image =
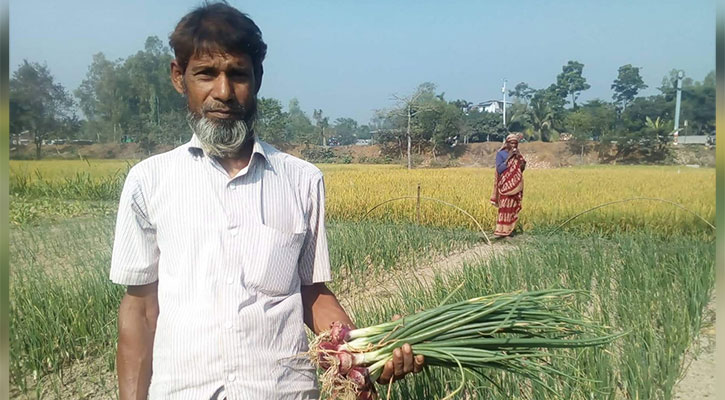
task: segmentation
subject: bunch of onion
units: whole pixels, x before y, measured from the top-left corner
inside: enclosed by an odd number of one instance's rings
[[[583,292],[563,289],[549,289],[539,291],[508,293],[475,298],[446,305],[447,299],[437,307],[416,313],[394,321],[354,330],[337,323],[332,324],[331,329],[322,333],[311,343],[309,355],[314,364],[325,371],[320,378],[323,392],[333,398],[350,399],[365,398],[373,393],[373,384],[381,374],[385,365],[393,356],[393,350],[408,342],[414,354],[425,356],[426,365],[459,369],[462,378],[459,387],[446,397],[451,397],[464,388],[466,369],[481,377],[480,368],[496,368],[523,375],[548,387],[540,377],[544,374],[567,376],[552,366],[548,359],[556,354],[547,349],[595,346],[607,344],[621,335],[608,333],[605,327],[595,324],[576,313],[570,305],[572,297]]]

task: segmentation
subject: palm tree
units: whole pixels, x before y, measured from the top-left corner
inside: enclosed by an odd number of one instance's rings
[[[540,141],[548,140],[548,133],[553,130],[552,126],[555,118],[555,115],[551,107],[544,100],[537,98],[533,98],[530,103],[529,111],[534,131]]]

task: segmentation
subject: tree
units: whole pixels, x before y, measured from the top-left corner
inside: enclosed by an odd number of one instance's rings
[[[572,104],[572,108],[576,108],[576,99],[580,96],[581,91],[589,89],[591,86],[587,83],[585,78],[582,75],[584,65],[576,61],[568,61],[567,65],[563,66],[562,71],[557,77],[557,86],[564,92],[571,96]]]
[[[144,50],[128,57],[120,67],[118,73],[131,84],[128,90],[124,90],[119,93],[124,95],[128,112],[122,115],[121,126],[127,127],[127,131],[137,137],[137,140],[156,144],[173,142],[175,137],[161,128],[162,114],[170,114],[165,120],[172,118],[184,119],[184,102],[169,82],[169,66],[174,57],[157,36],[151,36],[146,39]],[[135,127],[132,133],[130,127]]]
[[[399,116],[405,116],[406,124],[407,151],[408,169],[412,169],[412,158],[411,154],[412,142],[412,132],[411,130],[413,119],[420,112],[430,109],[425,100],[431,100],[435,95],[435,84],[427,82],[420,85],[412,95],[402,97],[394,94],[393,98],[398,101],[398,108],[392,111]]]
[[[517,99],[517,101],[523,101],[526,105],[537,90],[531,88],[527,83],[521,82],[514,87],[514,89],[509,91],[509,96],[513,97]]]
[[[615,106],[611,103],[597,99],[587,102],[581,109],[590,117],[590,138],[594,140],[598,140],[608,132],[612,131],[615,127],[617,115]]]
[[[288,108],[288,115],[286,129],[286,137],[291,141],[309,144],[317,142],[315,131],[315,128],[308,117],[301,108],[298,99],[294,98],[290,100]]]
[[[124,135],[133,136],[148,152],[157,144],[165,143],[170,144],[175,143],[180,139],[179,134],[188,128],[176,129],[180,123],[185,126],[185,105],[183,97],[178,94],[169,82],[169,65],[173,57],[158,37],[150,36],[146,40],[143,50],[137,52],[124,60],[109,61],[102,53],[95,54],[85,78],[75,93],[83,112],[95,131],[98,139],[117,142]]]
[[[133,102],[130,101],[132,88],[130,80],[123,67],[121,60],[114,62],[108,61],[103,53],[98,53],[93,56],[93,61],[88,70],[86,77],[74,94],[79,99],[80,107],[88,120],[95,121],[102,121],[112,133],[112,138],[105,137],[106,140],[110,139],[115,142],[119,141],[121,135],[125,133],[126,123],[131,120]]]
[[[426,102],[420,110],[415,122],[416,127],[420,134],[420,140],[428,143],[431,148],[431,154],[435,160],[439,149],[447,144],[453,144],[457,139],[462,130],[463,122],[462,118],[463,114],[462,110],[452,104],[447,103],[444,99],[443,95],[438,95],[431,101]]]
[[[576,141],[598,140],[605,134],[609,132],[614,128],[616,121],[616,110],[612,104],[596,99],[588,102],[578,109],[568,114],[565,121],[565,127],[572,135]]]
[[[13,117],[13,128],[19,130],[28,130],[33,133],[37,159],[41,159],[41,150],[43,141],[63,131],[77,127],[77,119],[72,110],[74,104],[72,98],[61,84],[56,82],[47,66],[25,60],[15,72],[9,83],[10,89],[10,113]]]
[[[565,122],[568,132],[572,134],[573,139],[580,141],[590,140],[592,136],[593,124],[594,126],[592,115],[584,110],[582,108],[567,115]]]
[[[529,114],[534,133],[539,141],[549,141],[551,137],[551,133],[555,130],[553,129],[555,118],[555,113],[550,104],[546,100],[544,96],[539,97],[534,96],[531,101],[529,110],[530,110]]]
[[[336,118],[334,127],[335,133],[335,141],[341,145],[350,145],[355,143],[359,136],[361,127],[359,127],[357,121],[351,118]]]
[[[278,99],[270,98],[260,97],[258,101],[258,115],[255,126],[255,130],[261,139],[274,144],[280,144],[289,141],[286,128],[287,120],[287,114],[283,112],[281,103]]]
[[[473,103],[468,101],[464,99],[459,99],[451,102],[449,103],[453,105],[459,109],[463,112],[468,112]]]
[[[630,64],[626,64],[618,69],[618,76],[610,87],[614,90],[613,98],[623,111],[627,107],[640,91],[648,87],[643,81],[639,72],[639,67],[634,67]]]
[[[711,71],[701,82],[695,82],[692,87],[685,91],[687,107],[686,106],[682,116],[691,122],[687,129],[695,133],[710,135],[715,131],[716,99],[715,72]]]
[[[650,117],[646,117],[645,127],[641,132],[640,144],[642,147],[643,154],[651,161],[660,161],[665,159],[669,154],[669,133],[672,129],[672,124],[666,121],[662,120],[658,117],[653,121]]]
[[[510,132],[523,132],[530,129],[532,127],[530,115],[529,110],[529,106],[525,103],[516,103],[511,106],[510,111],[507,115],[507,121],[506,126]]]
[[[502,120],[500,115],[496,113],[482,112],[473,111],[468,114],[463,116],[463,132],[470,137],[472,141],[503,141],[507,132],[503,125]]]
[[[672,129],[672,123],[657,117],[654,120],[647,116],[641,122],[639,130],[632,130],[619,128],[607,135],[606,140],[615,142],[617,151],[614,157],[616,159],[625,160],[633,158],[638,161],[642,159],[649,161],[661,161],[665,159],[669,153],[669,133]]]
[[[635,98],[620,115],[619,124],[622,130],[633,132],[640,132],[645,126],[646,118],[660,118],[663,120],[672,120],[674,113],[674,100],[667,100],[665,96],[661,95],[656,95],[652,96]]]
[[[565,109],[567,93],[563,88],[554,83],[545,89],[537,90],[533,95],[529,105],[535,101],[542,102],[548,106],[553,114],[552,119],[552,126],[556,123],[558,123],[563,120],[567,110]]]
[[[405,131],[405,117],[394,109],[377,109],[370,121],[370,125],[374,131],[373,140],[381,146],[381,153],[387,155],[391,155],[399,153],[400,158],[404,158],[403,149],[403,142],[406,138]]]

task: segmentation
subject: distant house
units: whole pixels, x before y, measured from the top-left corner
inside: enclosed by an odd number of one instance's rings
[[[370,145],[372,141],[370,140],[372,139],[357,139],[355,145]]]
[[[470,106],[469,111],[485,112],[494,113],[503,113],[503,108],[504,102],[501,100],[489,100]],[[511,106],[514,103],[506,101],[507,108]]]
[[[25,130],[19,133],[11,134],[11,145],[26,145],[30,144],[34,142],[34,138],[32,134],[29,130]]]
[[[677,145],[710,145],[714,144],[714,138],[710,136],[706,135],[694,135],[690,136],[677,136]]]

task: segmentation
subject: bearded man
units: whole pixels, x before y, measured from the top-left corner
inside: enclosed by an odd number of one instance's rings
[[[259,28],[249,17],[224,3],[206,4],[183,17],[169,38],[175,57],[170,66],[172,86],[187,99],[188,120],[193,135],[187,144],[140,162],[129,171],[119,203],[110,275],[111,281],[128,286],[120,305],[117,363],[120,399],[313,399],[319,396],[314,367],[301,354],[309,349],[304,324],[317,334],[335,322],[354,325],[326,284],[331,278],[324,218],[324,185],[322,173],[313,165],[279,151],[255,137],[256,96],[261,86],[266,48]],[[387,365],[378,382],[385,383],[422,368],[422,356],[414,357],[409,345],[402,346]]]

